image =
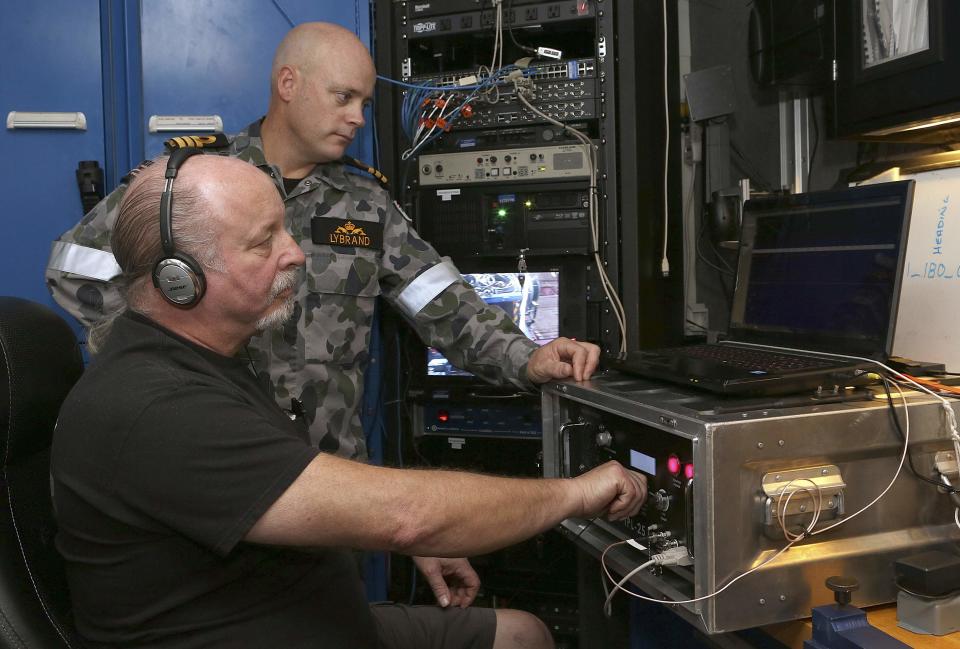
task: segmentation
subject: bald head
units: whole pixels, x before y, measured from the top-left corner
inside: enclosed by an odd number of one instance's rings
[[[271,92],[275,94],[280,70],[285,66],[296,68],[306,75],[323,74],[325,69],[330,66],[336,66],[345,61],[361,62],[373,69],[373,62],[366,47],[354,33],[339,25],[323,22],[302,23],[290,30],[278,46],[273,61],[271,73]]]
[[[328,23],[316,22],[299,25],[290,31],[279,46],[273,63],[270,103],[260,131],[267,160],[279,167],[285,178],[303,178],[318,164],[339,160],[366,122],[365,112],[373,97],[376,74],[372,59],[363,43],[350,30]]]

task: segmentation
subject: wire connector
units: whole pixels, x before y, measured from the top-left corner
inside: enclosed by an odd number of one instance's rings
[[[663,566],[675,566],[673,565],[687,566],[692,565],[693,561],[688,552],[685,546],[679,546],[666,549],[664,552],[653,555],[652,559],[655,561],[656,565]]]
[[[663,277],[669,277],[670,273],[670,267],[668,257],[664,256],[661,261],[661,273]]]

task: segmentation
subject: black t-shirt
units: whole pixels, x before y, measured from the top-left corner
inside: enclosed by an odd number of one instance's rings
[[[92,646],[178,648],[220,647],[233,649],[286,647],[374,648],[373,625],[352,554],[343,550],[304,551],[242,542],[249,529],[299,475],[318,451],[309,444],[305,426],[286,417],[241,359],[223,357],[183,339],[134,313],[118,317],[106,344],[64,402],[55,434],[51,469],[59,529],[56,545],[66,560],[77,628]]]

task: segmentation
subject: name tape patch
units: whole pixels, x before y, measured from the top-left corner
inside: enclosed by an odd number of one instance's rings
[[[383,226],[380,222],[359,221],[355,223],[347,219],[312,217],[311,222],[311,240],[316,245],[345,246],[380,250],[383,246]]]

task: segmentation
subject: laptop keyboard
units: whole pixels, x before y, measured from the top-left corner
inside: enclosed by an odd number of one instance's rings
[[[828,360],[784,354],[766,350],[752,349],[727,345],[715,345],[703,344],[666,349],[659,351],[680,356],[703,359],[707,359],[748,370],[771,372],[790,370],[809,370],[828,367],[836,364]]]

